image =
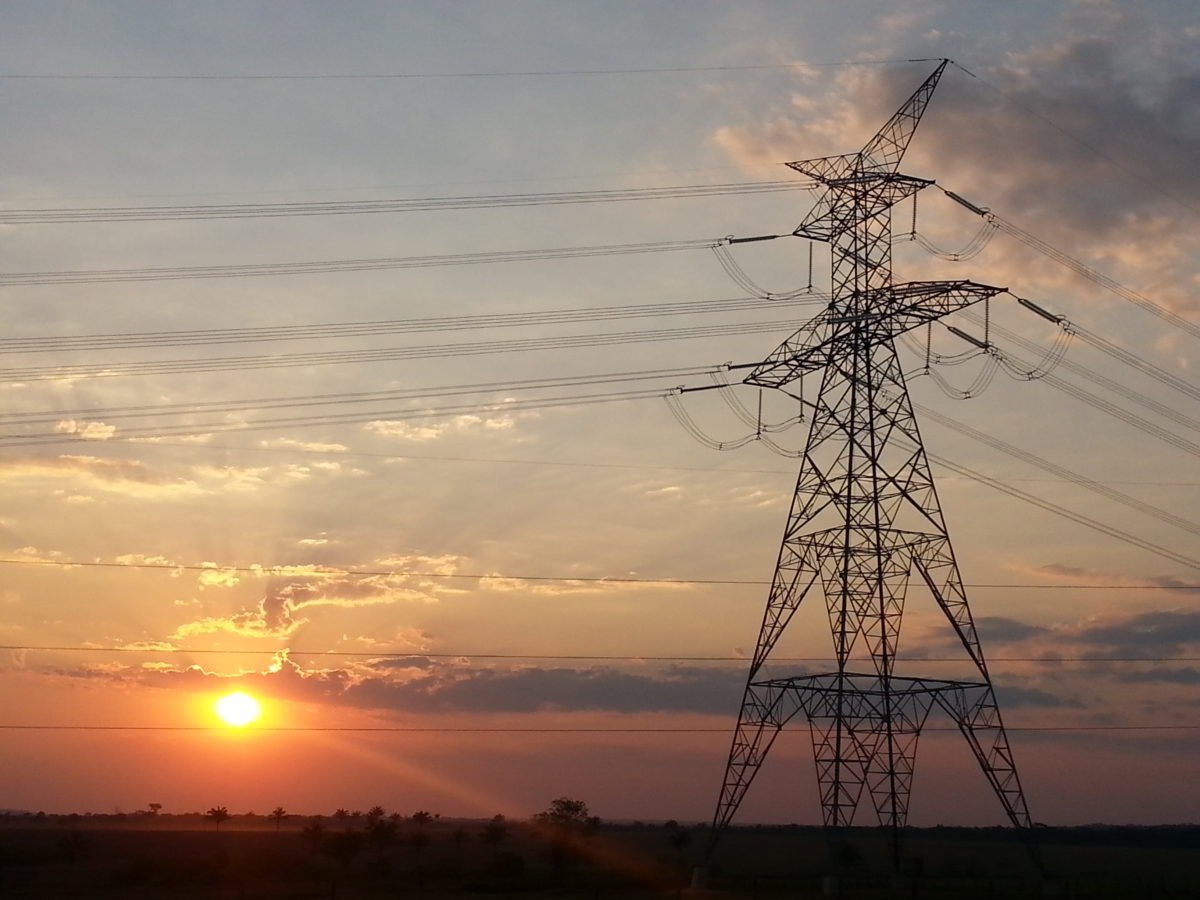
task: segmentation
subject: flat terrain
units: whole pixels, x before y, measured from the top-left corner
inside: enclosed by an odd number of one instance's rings
[[[873,829],[854,829],[831,843],[819,828],[736,828],[724,836],[704,890],[690,888],[691,870],[706,844],[706,828],[653,825],[604,825],[563,835],[528,823],[506,822],[499,829],[485,821],[435,820],[425,825],[397,819],[372,821],[364,816],[271,819],[265,816],[236,816],[218,826],[199,816],[0,816],[0,896],[18,898],[212,898],[216,900],[301,900],[305,898],[571,898],[737,900],[752,898],[1031,898],[1200,898],[1200,827],[1040,829],[1037,834],[1046,877],[1041,877],[1027,847],[1010,831],[998,829],[922,829],[906,833],[897,876],[888,836]]]

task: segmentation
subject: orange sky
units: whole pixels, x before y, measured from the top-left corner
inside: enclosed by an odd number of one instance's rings
[[[582,797],[602,818],[709,819],[794,484],[803,423],[724,453],[693,439],[660,397],[670,387],[711,385],[708,370],[759,360],[820,307],[830,259],[815,246],[811,295],[778,299],[809,281],[808,246],[788,239],[730,248],[752,285],[734,282],[703,242],[729,235],[790,234],[813,200],[805,188],[632,200],[627,192],[785,180],[785,161],[857,149],[933,67],[922,59],[953,56],[903,168],[936,182],[916,204],[919,234],[944,248],[963,248],[982,222],[939,189],[953,190],[1049,244],[1049,255],[1004,232],[969,259],[940,259],[908,239],[912,206],[895,211],[897,279],[965,278],[1006,287],[1077,325],[1054,379],[1028,374],[1066,333],[1005,296],[955,327],[994,338],[1007,367],[944,330],[900,345],[915,402],[967,430],[924,417],[921,430],[1035,819],[1053,823],[1179,821],[1193,816],[1200,645],[1196,389],[1197,184],[1192,9],[1166,0],[1129,9],[1081,0],[1024,6],[750,2],[635,5],[612,13],[526,0],[456,18],[366,2],[332,22],[319,3],[292,3],[284,23],[259,4],[213,4],[202,14],[147,3],[25,7],[0,36],[0,73],[21,131],[5,139],[0,181],[6,312],[0,450],[0,808],[66,811],[247,809],[426,808],[451,816],[529,815],[560,794]],[[913,823],[999,823],[1003,814],[958,740],[932,729],[919,756]],[[739,819],[819,822],[808,737],[799,729],[774,750]],[[951,639],[942,616],[913,594],[902,649],[940,678]],[[698,431],[737,444],[750,427],[713,392],[683,396]],[[419,258],[673,242],[702,247],[488,263]],[[832,649],[822,609],[808,605],[779,649],[821,667]],[[264,719],[239,733],[213,725],[211,700],[236,688],[263,700]],[[794,399],[741,390],[737,403],[770,425],[796,416]],[[263,205],[337,202],[348,210],[267,216]],[[437,209],[369,210],[363,204],[424,199]],[[336,270],[271,272],[264,265],[331,263]],[[972,470],[999,480],[1024,500],[971,478]],[[1082,277],[1061,253],[1116,281]],[[194,266],[253,267],[208,278]],[[1104,350],[1105,340],[1132,354],[1140,369]]]

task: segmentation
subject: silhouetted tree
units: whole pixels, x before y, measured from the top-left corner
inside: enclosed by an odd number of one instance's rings
[[[275,820],[277,834],[279,832],[281,823],[287,814],[285,809],[281,806],[277,806],[270,814],[270,817]]]
[[[426,826],[433,820],[434,816],[430,812],[423,810],[418,810],[412,814],[411,818],[412,822],[420,828],[424,828]]]
[[[318,818],[313,818],[304,826],[302,834],[310,841],[311,850],[314,854],[319,848],[323,839],[327,833],[327,829],[323,822]]]
[[[349,868],[354,858],[362,850],[363,837],[361,833],[348,828],[343,831],[330,834],[322,845],[322,851],[336,860],[344,870]]]
[[[59,852],[67,862],[76,862],[91,855],[92,845],[91,839],[79,831],[73,830],[60,838],[57,845]]]
[[[211,808],[205,813],[205,817],[213,820],[218,831],[220,825],[231,817],[231,815],[225,806]]]
[[[377,804],[369,809],[366,814],[368,821],[377,821],[383,819],[386,814],[385,808]]]
[[[565,797],[559,797],[551,802],[550,806],[544,811],[535,815],[535,820],[552,827],[582,830],[586,826],[591,824],[594,817],[590,816],[588,805],[583,801]],[[599,823],[599,819],[595,819],[595,824]]]
[[[373,817],[368,819],[366,834],[366,839],[376,850],[378,856],[382,857],[384,850],[398,841],[399,833],[398,823],[394,820]]]
[[[345,821],[350,815],[349,811],[344,808],[339,808],[334,811],[333,815],[338,821],[340,825],[344,825]]]
[[[409,836],[408,841],[415,853],[419,856],[432,840],[429,834],[422,830],[413,831]]]
[[[683,859],[683,852],[691,840],[691,836],[688,831],[681,828],[676,820],[671,820],[666,823],[665,827],[667,831],[666,841],[676,852],[677,861],[682,865]]]
[[[480,835],[481,839],[490,845],[494,858],[501,843],[509,837],[509,830],[505,818],[502,814],[497,814],[485,825]]]
[[[565,863],[580,850],[580,839],[594,831],[600,823],[599,817],[591,816],[587,804],[580,800],[564,797],[553,800],[546,810],[534,816],[534,821],[546,835],[549,841],[548,854],[553,867],[556,871],[561,870]]]

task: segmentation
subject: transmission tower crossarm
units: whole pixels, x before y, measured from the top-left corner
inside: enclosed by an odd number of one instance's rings
[[[890,341],[909,331],[1003,292],[1007,289],[959,279],[955,281],[910,282],[863,292],[862,312],[841,311],[832,306],[812,318],[786,340],[744,379],[745,383],[758,386],[779,388],[809,372],[823,370],[834,359],[844,353],[848,341],[869,345]]]

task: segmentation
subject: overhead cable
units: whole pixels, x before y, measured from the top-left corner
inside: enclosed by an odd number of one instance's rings
[[[914,407],[923,417],[1028,464],[1032,465],[1073,484],[1200,537],[1200,524],[1139,500],[1102,483],[1095,481],[1037,455],[1008,443],[992,435],[967,425],[928,407],[914,403]]]
[[[371,423],[378,422],[385,426],[389,423],[467,415],[490,415],[503,416],[526,411],[582,406],[663,397],[666,391],[659,388],[592,394],[575,394],[555,397],[470,404],[411,410],[382,410],[347,413],[266,418],[241,422],[218,421],[169,425],[156,425],[125,427],[119,431],[125,439],[270,430],[288,428]],[[80,440],[75,435],[61,431],[0,435],[0,446],[45,446]]]
[[[205,655],[260,656],[286,653],[289,659],[297,657],[323,657],[365,659],[445,659],[454,661],[465,658],[484,660],[539,660],[643,662],[746,662],[749,657],[733,655],[688,655],[501,653],[464,651],[378,650],[373,651],[353,650],[287,648],[251,649],[182,648],[171,645],[146,646],[50,645],[9,645],[0,645],[0,651],[17,652],[99,653],[161,655]],[[1048,656],[1020,656],[988,657],[989,664],[998,662],[1054,664],[1067,663],[1134,663],[1199,662],[1200,656]],[[835,662],[836,657],[773,656],[774,661],[822,663]],[[962,663],[965,657],[940,657],[922,656],[911,661]],[[910,661],[900,656],[896,662]]]
[[[181,205],[126,207],[88,207],[0,209],[0,224],[47,224],[296,217],[300,216],[349,215],[583,204],[773,193],[794,190],[813,190],[815,183],[789,180],[581,191],[386,199],[378,200],[310,201],[279,203]]]
[[[1067,268],[1193,337],[1200,338],[1200,325],[1186,319],[1081,262],[988,210],[975,206],[951,191],[942,190],[950,198],[984,218],[1000,230]]]
[[[128,376],[183,374],[303,367],[310,366],[472,356],[645,343],[771,332],[794,327],[794,319],[767,322],[713,325],[490,341],[267,355],[223,357],[177,358],[130,362],[0,368],[0,381],[37,381]]]
[[[502,328],[687,315],[736,314],[770,309],[776,311],[827,302],[829,294],[812,293],[803,297],[781,300],[767,300],[756,296],[624,305],[397,319],[165,331],[127,332],[19,337],[0,337],[0,353],[74,351],[217,345],[305,340],[321,340],[396,334]]]
[[[147,268],[50,271],[0,274],[0,286],[134,282],[270,276],[469,265],[575,258],[586,258],[710,249],[726,238],[706,239],[505,251],[487,251],[438,255],[306,261],[228,265],[157,267]]]
[[[1200,446],[1174,434],[1095,394],[1056,375],[1046,373],[1038,379],[1170,444],[1194,455],[1200,455]],[[1200,420],[1172,408],[1123,383],[1110,378],[1090,368],[1063,358],[1058,365],[1083,377],[1087,383],[1097,385],[1126,398],[1189,430],[1200,430]],[[1019,346],[1030,348],[1035,345],[1011,331],[993,323],[991,329]],[[962,311],[963,318],[976,322],[981,321],[972,311]],[[1014,360],[1009,356],[1010,363]]]
[[[927,451],[926,456],[952,471],[1052,513],[1093,530],[1181,565],[1200,571],[1200,560],[1147,541],[1116,527],[1076,512],[1044,498],[1019,489],[1010,484],[959,464]],[[915,445],[908,444],[910,449],[915,449]]]
[[[233,565],[206,563],[201,565],[166,562],[151,562],[79,560],[24,558],[0,558],[0,565],[71,569],[82,568],[121,569],[130,571],[151,570],[170,572],[223,572],[254,575],[260,577],[316,578],[345,577],[403,577],[427,579],[447,579],[590,583],[597,584],[682,584],[728,586],[766,586],[771,582],[760,579],[726,579],[664,578],[625,576],[596,576],[495,573],[466,573],[416,570],[335,568],[309,565]],[[964,587],[975,589],[1032,590],[1143,590],[1200,592],[1200,584],[1146,583],[1111,584],[1015,583],[964,583]],[[7,649],[21,649],[15,645]]]
[[[566,376],[499,382],[483,382],[422,388],[247,398],[234,400],[57,409],[53,411],[0,413],[0,421],[10,424],[33,425],[54,425],[68,418],[91,419],[102,417],[108,422],[129,419],[175,415],[333,406],[341,408],[357,404],[370,404],[403,400],[422,400],[476,394],[557,388],[679,378],[713,374],[721,370],[720,365]],[[486,401],[489,408],[497,401]]]

